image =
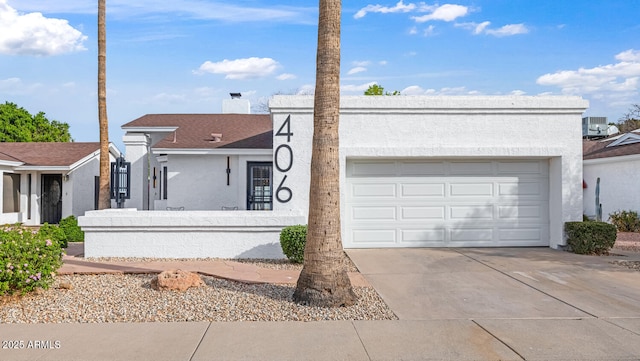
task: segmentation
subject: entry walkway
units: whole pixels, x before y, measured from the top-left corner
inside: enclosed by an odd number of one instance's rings
[[[157,261],[123,261],[99,262],[83,259],[83,243],[69,244],[67,253],[63,258],[63,266],[58,270],[58,274],[96,274],[127,273],[131,274],[142,273],[159,273],[166,270],[177,269],[199,273],[205,275],[226,279],[247,283],[263,283],[292,284],[296,283],[300,272],[296,270],[263,268],[250,264],[221,259],[209,260],[192,260],[184,261],[180,260],[172,261],[167,260]],[[349,272],[350,280],[354,286],[369,286],[368,281],[358,272]]]
[[[379,293],[400,319],[395,321],[284,322],[87,324],[0,325],[0,335],[5,346],[9,340],[28,342],[38,340],[51,347],[14,349],[0,349],[0,360],[400,360],[640,360],[640,272],[611,263],[611,261],[640,261],[640,253],[598,257],[576,255],[544,248],[526,249],[427,249],[349,250],[348,253],[364,277]],[[138,268],[154,268],[145,263]]]

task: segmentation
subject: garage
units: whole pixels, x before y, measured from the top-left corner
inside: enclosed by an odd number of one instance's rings
[[[468,160],[446,159],[347,159],[346,176],[343,244],[345,248],[426,247],[460,247],[549,246],[549,161],[545,159],[490,159]]]

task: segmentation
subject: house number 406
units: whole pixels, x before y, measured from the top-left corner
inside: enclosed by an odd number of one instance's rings
[[[285,120],[276,133],[275,136],[283,136],[287,137],[285,143],[278,146],[275,151],[275,166],[278,171],[282,173],[287,173],[291,169],[293,162],[293,150],[287,143],[289,143],[293,134],[290,129],[290,114]],[[277,200],[282,203],[287,203],[293,198],[292,190],[285,185],[288,176],[285,174],[277,188],[275,194]]]

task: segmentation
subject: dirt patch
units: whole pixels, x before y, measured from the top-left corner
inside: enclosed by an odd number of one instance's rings
[[[618,232],[617,235],[616,241],[613,248],[614,250],[616,249],[635,252],[640,252],[640,233],[636,232]]]

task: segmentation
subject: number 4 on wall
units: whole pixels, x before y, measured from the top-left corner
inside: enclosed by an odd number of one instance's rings
[[[293,134],[290,129],[290,115],[289,115],[278,130],[276,134],[276,136],[287,136],[287,143],[290,142],[290,138],[294,135]],[[286,132],[284,131],[286,126]]]

